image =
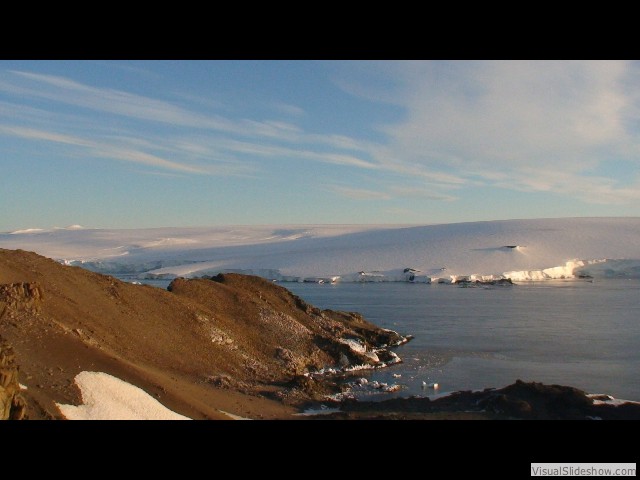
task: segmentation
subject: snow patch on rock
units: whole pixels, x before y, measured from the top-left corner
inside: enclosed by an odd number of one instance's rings
[[[124,381],[103,372],[92,372],[84,371],[75,376],[75,381],[82,394],[83,404],[78,406],[60,404],[56,404],[65,418],[71,420],[189,420],[189,418],[174,412],[165,407],[143,390]]]

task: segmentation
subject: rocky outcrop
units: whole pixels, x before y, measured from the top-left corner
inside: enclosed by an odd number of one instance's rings
[[[368,322],[359,313],[323,310],[308,303],[284,288],[258,277],[229,273],[207,278],[215,284],[209,285],[206,291],[209,296],[222,285],[233,290],[239,303],[247,307],[258,300],[258,307],[255,313],[245,310],[244,316],[257,318],[262,329],[259,341],[266,345],[272,343],[272,352],[269,356],[285,367],[287,374],[299,375],[329,372],[335,373],[352,369],[377,368],[400,362],[400,358],[389,348],[408,342],[411,337],[401,335],[394,331],[380,328]],[[199,280],[176,279],[168,288],[176,293],[189,289],[189,285],[196,285]],[[256,358],[263,364],[270,363],[268,358]]]
[[[383,367],[401,361],[392,349],[409,338],[373,325],[358,314],[325,310],[310,305],[280,286],[261,278],[236,274],[225,274],[209,279],[174,279],[168,290],[128,283],[76,267],[67,266],[33,253],[0,249],[0,334],[13,348],[20,365],[20,374],[30,388],[24,394],[29,419],[61,418],[57,404],[77,404],[81,400],[73,379],[82,371],[102,371],[132,383],[175,405],[176,411],[192,418],[219,418],[219,409],[228,408],[228,396],[253,395],[261,401],[248,402],[242,412],[249,417],[263,415],[260,404],[272,402],[272,412],[281,411],[280,391],[293,402],[340,391],[338,386],[324,386],[324,378],[335,378],[354,370]]]
[[[24,418],[25,408],[25,404],[20,392],[20,385],[18,381],[18,368],[16,364],[13,351],[5,342],[0,339],[0,420],[14,419],[18,420]]]
[[[43,297],[43,290],[41,286],[36,283],[20,282],[21,283],[0,284],[0,318],[5,315],[10,314],[14,314],[20,312],[25,312],[33,314],[38,313],[41,309]]]
[[[539,420],[640,420],[640,404],[636,402],[614,403],[610,404],[604,401],[594,402],[594,398],[583,391],[569,386],[553,385],[517,380],[515,383],[500,389],[488,388],[482,391],[460,391],[434,400],[424,397],[397,398],[378,402],[362,402],[347,400],[339,404],[342,413],[335,418],[390,418],[415,419],[438,418],[469,418],[469,414],[477,416],[472,418]],[[457,416],[443,417],[444,414]]]

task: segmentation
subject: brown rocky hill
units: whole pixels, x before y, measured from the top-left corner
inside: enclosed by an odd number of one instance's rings
[[[73,379],[80,371],[104,371],[142,388],[174,411],[193,418],[227,418],[220,410],[254,418],[285,418],[294,410],[286,404],[322,394],[310,373],[327,366],[342,367],[362,364],[375,365],[398,360],[386,347],[406,340],[397,333],[375,327],[356,314],[320,310],[307,304],[282,287],[257,277],[227,274],[210,279],[176,279],[167,291],[148,286],[125,283],[114,278],[63,265],[34,253],[0,249],[0,334],[12,347],[21,383],[28,388],[20,393],[26,404],[26,418],[62,418],[55,403],[80,404],[82,399]]]

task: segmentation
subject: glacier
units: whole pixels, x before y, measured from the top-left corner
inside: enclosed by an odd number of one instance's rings
[[[154,278],[194,277],[229,272],[252,274],[277,281],[328,283],[343,282],[397,282],[432,283],[486,282],[507,279],[517,282],[580,278],[640,278],[640,217],[587,217],[583,218],[529,219],[425,225],[280,225],[152,228],[144,229],[101,229],[76,226],[50,229],[28,228],[0,234],[0,248],[31,250],[64,263],[108,274],[127,274],[137,279]]]

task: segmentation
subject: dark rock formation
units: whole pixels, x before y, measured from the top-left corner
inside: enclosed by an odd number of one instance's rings
[[[617,405],[602,403],[594,405],[594,400],[583,391],[573,387],[518,381],[501,389],[486,389],[480,392],[462,391],[434,400],[416,397],[392,399],[380,402],[361,402],[350,400],[342,402],[340,416],[348,418],[443,418],[442,414],[453,415],[447,418],[463,418],[471,414],[482,416],[473,418],[544,420],[640,419],[640,403],[628,403]]]
[[[5,315],[9,315],[20,312],[37,313],[41,310],[41,306],[43,297],[43,289],[37,283],[19,282],[21,283],[0,284],[0,318]]]
[[[0,339],[0,420],[14,419],[19,420],[24,417],[25,409],[25,404],[20,392],[20,386],[18,380],[18,368],[16,364],[13,351],[4,341]]]
[[[29,388],[21,394],[26,402],[26,415],[31,419],[63,418],[57,404],[79,404],[82,400],[74,379],[81,371],[102,371],[142,388],[164,402],[169,408],[192,418],[224,418],[219,410],[235,409],[235,397],[251,396],[253,401],[243,401],[241,413],[254,418],[282,416],[292,409],[273,399],[278,392],[293,400],[340,390],[324,382],[324,378],[364,364],[367,368],[378,368],[400,360],[389,348],[408,339],[375,326],[356,314],[323,310],[312,306],[282,287],[261,278],[236,274],[225,274],[209,279],[174,279],[168,291],[148,286],[130,284],[77,267],[71,267],[30,252],[0,249],[0,334],[12,347],[14,353],[3,360],[4,367],[20,366],[20,378]],[[10,415],[17,387],[15,370],[4,369],[2,379],[12,391],[3,393],[3,413]]]

